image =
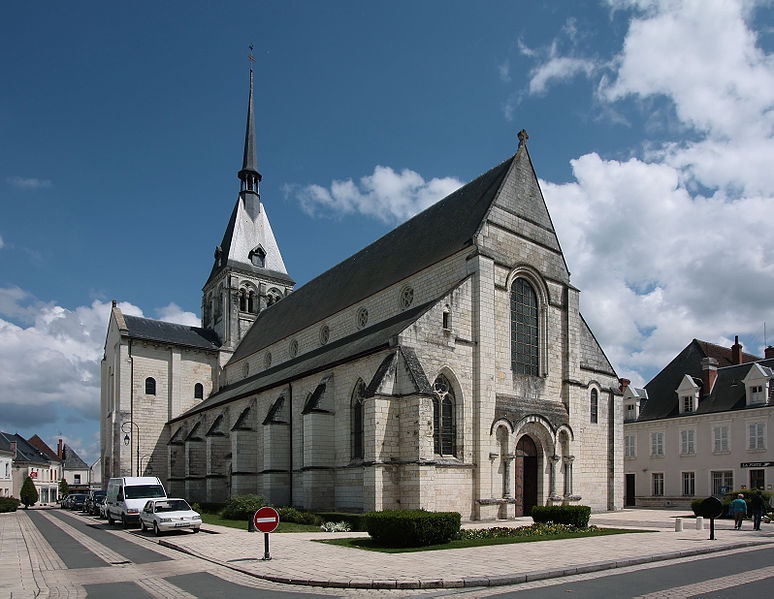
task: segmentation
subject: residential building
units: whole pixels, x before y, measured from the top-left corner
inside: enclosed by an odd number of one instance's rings
[[[743,352],[737,338],[733,346],[728,348],[695,339],[646,385],[644,390],[624,391],[624,401],[641,402],[640,412],[635,421],[624,421],[626,505],[649,506],[687,506],[692,499],[722,494],[737,488],[762,488],[771,490],[774,482],[774,348],[767,348],[764,360]]]
[[[36,443],[43,443],[37,435],[28,440],[24,439],[21,435],[0,432],[0,436],[10,447],[14,455],[12,465],[12,495],[18,498],[24,480],[29,476],[33,481],[39,496],[39,504],[55,503],[58,497],[58,482],[61,478],[61,464],[57,459],[53,459],[37,447]]]

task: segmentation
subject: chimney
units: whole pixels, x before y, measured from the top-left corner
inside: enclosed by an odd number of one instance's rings
[[[731,360],[733,364],[742,364],[742,346],[739,342],[738,336],[735,336],[735,342],[731,349],[732,355]]]
[[[769,359],[774,358],[774,347],[770,345],[765,348],[764,353],[766,359]]]
[[[620,387],[619,385],[619,390],[623,393],[627,389],[631,382],[629,379],[624,378],[620,378],[619,381]]]
[[[10,448],[13,455],[13,459],[16,459],[17,455],[17,442],[15,441],[10,441]]]
[[[702,372],[703,394],[710,394],[714,385],[717,375],[718,362],[715,358],[705,357],[701,361]]]
[[[60,460],[62,459],[63,455],[63,443],[61,437],[58,442],[58,446],[57,455]]]

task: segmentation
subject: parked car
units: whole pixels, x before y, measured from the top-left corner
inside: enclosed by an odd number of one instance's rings
[[[198,533],[202,523],[200,514],[192,509],[184,499],[176,498],[165,498],[148,500],[140,514],[141,530],[152,529],[157,536],[163,532],[183,528],[192,528],[194,533]]]
[[[98,514],[100,519],[108,519],[107,508],[107,499],[108,498],[104,497],[99,500],[98,509],[99,507],[99,514]]]
[[[131,523],[139,522],[139,515],[147,501],[151,499],[167,497],[163,485],[158,477],[118,477],[109,479],[107,490],[107,517],[110,526],[118,519],[125,529]]]
[[[71,496],[69,494],[60,499],[60,507],[63,509],[69,509],[69,505]]]
[[[98,490],[91,493],[87,499],[85,511],[91,515],[99,515],[99,508],[97,504],[98,500],[106,495],[106,491]]]
[[[69,497],[70,500],[68,504],[68,508],[72,510],[81,509],[83,508],[87,497],[87,494],[77,493],[75,494],[71,494]]]

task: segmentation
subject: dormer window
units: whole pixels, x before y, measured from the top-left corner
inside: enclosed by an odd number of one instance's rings
[[[266,253],[262,247],[258,245],[258,247],[252,250],[249,255],[249,259],[253,265],[261,268],[265,268]]]
[[[774,376],[774,370],[758,363],[754,363],[749,370],[743,380],[746,388],[747,401],[747,405],[765,405],[768,400],[770,381]]]
[[[677,390],[676,390],[679,400],[679,414],[689,414],[697,412],[701,388],[694,378],[686,374],[683,378]]]

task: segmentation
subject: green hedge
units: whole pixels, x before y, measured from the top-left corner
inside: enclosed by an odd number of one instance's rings
[[[461,515],[456,512],[430,512],[422,510],[386,510],[381,512],[369,512],[364,515],[367,531],[374,541],[380,545],[390,547],[416,547],[446,543],[457,536],[460,529]]]
[[[225,519],[250,521],[257,510],[266,505],[264,497],[256,494],[249,494],[245,495],[239,495],[231,497],[219,515]]]
[[[565,524],[581,528],[587,527],[591,512],[590,506],[574,505],[558,505],[556,506],[534,506],[531,513],[534,523],[542,523],[553,522],[557,524]]]
[[[349,524],[352,531],[367,531],[365,519],[365,515],[361,513],[335,512],[316,512],[323,522],[346,522]]]
[[[11,512],[16,511],[21,501],[13,497],[0,497],[0,513],[7,512]]]
[[[318,525],[322,524],[324,520],[316,514],[292,507],[278,507],[277,509],[279,516],[280,522],[285,522],[312,525]]]

